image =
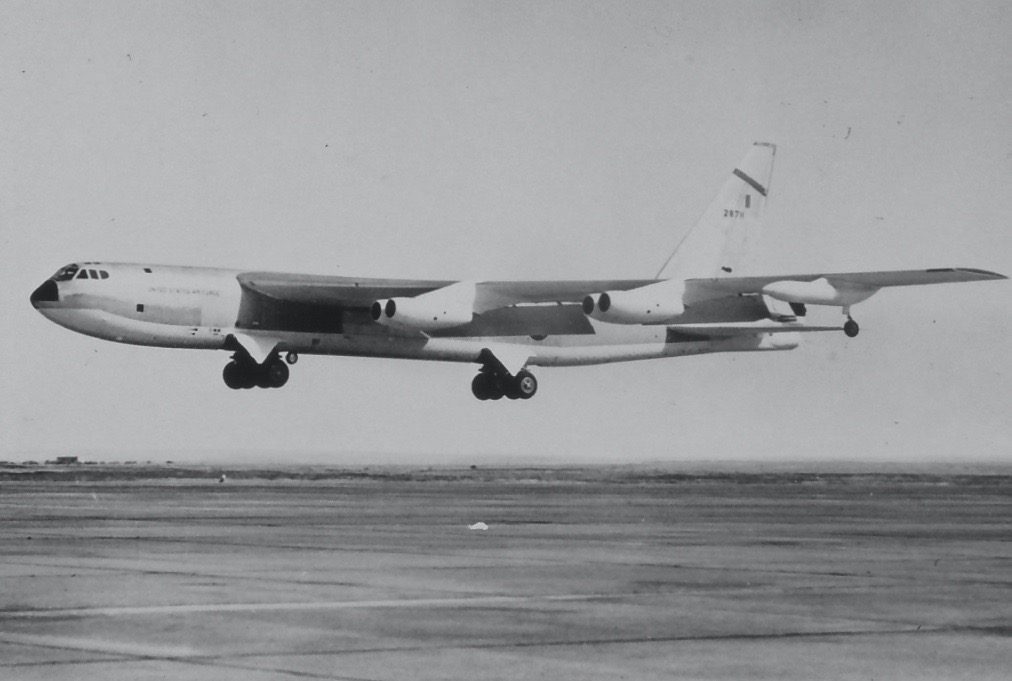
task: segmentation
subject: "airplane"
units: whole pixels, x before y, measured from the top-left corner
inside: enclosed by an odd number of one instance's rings
[[[479,400],[530,399],[539,388],[531,367],[583,365],[722,352],[786,351],[798,347],[801,333],[843,330],[848,337],[857,337],[859,330],[850,308],[885,287],[1007,279],[1004,275],[979,269],[951,267],[917,270],[753,276],[738,276],[734,271],[762,228],[776,148],[772,143],[756,142],[730,175],[716,197],[653,278],[631,280],[537,281],[436,281],[297,274],[197,267],[101,262],[74,263],[61,268],[30,295],[31,304],[45,317],[66,328],[101,339],[146,346],[223,350],[233,353],[223,372],[224,383],[231,389],[278,388],[285,385],[300,354],[379,357],[467,362],[479,365],[470,389]],[[806,325],[807,305],[839,307],[846,319],[842,325]]]

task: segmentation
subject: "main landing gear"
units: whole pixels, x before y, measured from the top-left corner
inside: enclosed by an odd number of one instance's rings
[[[223,368],[223,378],[226,385],[232,389],[250,389],[254,387],[265,388],[279,388],[286,384],[289,377],[289,368],[279,356],[273,356],[263,363],[259,365],[249,360],[233,355],[233,359]],[[294,352],[288,354],[294,356]]]
[[[472,382],[472,391],[475,397],[482,401],[489,400],[498,400],[504,397],[512,400],[519,399],[530,399],[536,393],[538,385],[536,378],[528,370],[521,370],[514,376],[500,371],[496,371],[484,366]]]

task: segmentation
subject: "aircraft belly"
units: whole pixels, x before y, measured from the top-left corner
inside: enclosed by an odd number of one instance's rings
[[[463,362],[478,362],[482,351],[489,348],[529,354],[528,366],[576,366],[720,352],[755,351],[789,349],[796,346],[795,334],[761,334],[720,339],[701,339],[685,342],[669,342],[664,327],[627,327],[624,334],[613,332],[600,335],[586,335],[582,334],[551,336],[541,341],[506,336],[496,337],[407,337],[402,335],[273,333],[269,336],[278,341],[278,350],[324,355],[359,356]]]
[[[160,347],[206,349],[220,349],[224,342],[224,336],[219,329],[195,325],[191,326],[159,323],[128,318],[102,310],[92,309],[48,309],[40,311],[53,322],[83,334],[107,340],[130,344]]]

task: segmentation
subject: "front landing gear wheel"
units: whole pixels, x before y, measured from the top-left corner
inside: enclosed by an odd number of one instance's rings
[[[253,366],[233,360],[226,365],[223,370],[223,379],[226,385],[232,389],[249,389],[255,386],[257,381],[257,377]]]
[[[847,336],[852,338],[858,336],[860,328],[857,322],[852,319],[848,319],[843,328],[844,332]]]
[[[242,368],[237,362],[231,361],[223,368],[223,379],[225,383],[230,389],[237,390],[243,388],[244,378]]]

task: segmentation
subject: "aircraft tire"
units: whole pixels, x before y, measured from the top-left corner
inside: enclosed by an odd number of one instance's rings
[[[257,383],[262,387],[279,388],[285,385],[289,378],[290,372],[287,365],[279,359],[273,359],[264,366],[261,371],[260,381]]]
[[[237,363],[239,366],[240,384],[240,388],[248,390],[257,386],[259,376],[255,366],[244,363]]]
[[[479,400],[484,401],[490,399],[491,387],[491,383],[487,374],[479,373],[472,381],[471,387],[473,395]]]
[[[488,399],[488,383],[485,374],[480,373],[474,377],[471,384],[472,394],[479,400],[484,401]]]
[[[501,400],[506,394],[506,387],[501,377],[497,375],[489,375],[489,380],[490,390],[488,399],[493,400]]]
[[[843,328],[845,335],[852,338],[858,335],[860,329],[858,323],[852,319],[848,319]]]
[[[234,360],[226,364],[223,370],[223,379],[227,387],[231,389],[236,390],[243,388],[245,380],[244,373],[241,366]]]
[[[538,383],[533,374],[526,370],[521,370],[516,376],[513,381],[513,389],[520,399],[529,399],[536,394],[538,387]]]

